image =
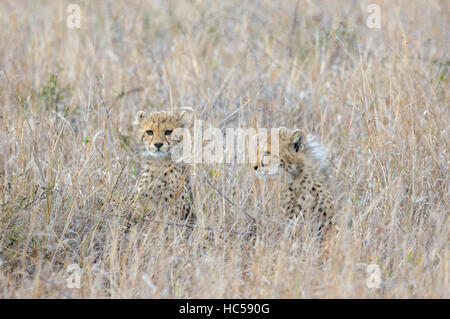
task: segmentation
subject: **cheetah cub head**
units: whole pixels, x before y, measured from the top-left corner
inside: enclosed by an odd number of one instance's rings
[[[156,159],[168,159],[174,146],[180,142],[180,136],[173,134],[176,129],[185,127],[187,119],[186,110],[179,114],[168,112],[154,112],[147,115],[143,111],[139,111],[136,116],[137,134],[138,139],[141,144],[144,156]]]
[[[264,178],[264,177],[276,175],[281,171],[285,172],[295,177],[303,172],[305,165],[309,165],[310,161],[311,161],[307,153],[307,135],[303,130],[297,129],[292,130],[282,127],[278,129],[279,134],[278,151],[274,147],[272,148],[270,137],[268,140],[267,145],[267,151],[259,153],[257,162],[253,167],[258,177]]]

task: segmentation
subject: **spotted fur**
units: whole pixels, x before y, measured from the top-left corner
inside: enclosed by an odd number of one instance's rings
[[[171,153],[175,145],[181,142],[180,138],[173,133],[175,129],[186,127],[186,111],[180,114],[176,114],[168,112],[155,112],[147,115],[141,111],[136,114],[137,136],[141,149],[142,165],[143,172],[139,177],[137,190],[141,200],[141,204],[148,212],[162,212],[172,217],[188,220],[191,224],[195,222],[195,216],[192,210],[192,195],[189,177],[189,167],[181,162],[175,162],[172,158]]]
[[[316,226],[316,231],[321,235],[331,223],[331,219],[334,213],[334,207],[333,198],[328,188],[327,181],[328,179],[324,169],[327,165],[326,158],[326,154],[323,147],[313,138],[301,130],[290,130],[286,128],[279,128],[279,153],[272,152],[270,140],[268,143],[267,151],[259,156],[258,162],[254,167],[256,174],[260,177],[277,174],[279,171],[283,173],[282,178],[280,206],[283,213],[290,218],[299,217],[303,220],[308,219],[312,224]]]

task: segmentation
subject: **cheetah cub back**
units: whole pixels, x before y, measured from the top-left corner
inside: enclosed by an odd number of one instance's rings
[[[298,218],[302,221],[308,221],[313,226],[312,233],[321,236],[329,227],[335,210],[332,196],[328,188],[328,177],[326,173],[327,162],[325,149],[321,145],[313,136],[307,134],[302,130],[297,129],[291,130],[287,128],[281,127],[279,133],[278,152],[269,140],[267,144],[267,151],[261,154],[254,168],[258,177],[262,178],[274,175],[281,175],[281,191],[280,206],[283,215],[291,219]]]
[[[195,221],[195,215],[193,214],[191,205],[193,200],[189,178],[189,166],[180,161],[174,161],[172,158],[172,152],[177,144],[182,142],[182,137],[173,132],[178,128],[184,128],[187,123],[187,115],[186,110],[179,114],[168,112],[154,112],[147,115],[142,111],[137,113],[135,122],[136,128],[137,139],[140,145],[142,167],[143,173],[139,176],[137,189],[141,206],[146,212],[154,213],[161,212],[165,218],[186,220],[192,225]]]

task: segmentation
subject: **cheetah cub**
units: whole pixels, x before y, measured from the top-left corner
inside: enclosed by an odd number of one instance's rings
[[[196,220],[191,208],[192,196],[189,179],[189,166],[181,162],[177,162],[172,159],[171,153],[176,145],[182,141],[182,138],[173,134],[175,129],[185,127],[187,123],[187,115],[186,110],[179,114],[168,112],[154,112],[147,115],[142,111],[137,113],[135,122],[138,141],[141,149],[142,166],[143,172],[139,177],[137,190],[140,198],[140,204],[146,212],[154,213],[161,212],[169,218],[173,217],[187,221],[192,225]]]
[[[292,130],[283,127],[279,129],[279,152],[275,151],[271,152],[271,144],[268,140],[267,147],[267,151],[260,155],[256,164],[253,168],[256,172],[257,176],[262,178],[273,175],[281,175],[281,192],[280,205],[282,213],[290,219],[297,218],[304,222],[307,221],[313,225],[312,232],[321,237],[331,224],[331,218],[334,212],[333,198],[328,189],[327,180],[328,179],[325,173],[326,161],[326,152],[320,144],[315,141],[313,137],[298,129]]]

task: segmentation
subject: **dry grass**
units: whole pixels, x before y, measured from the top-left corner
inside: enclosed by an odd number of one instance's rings
[[[361,298],[449,297],[449,110],[448,85],[449,1],[373,1],[381,5],[381,30],[366,27],[366,1],[299,1],[296,12],[296,1],[43,1],[0,1],[0,204],[0,297],[83,297],[193,297],[282,298],[352,297]],[[248,166],[238,165],[197,166],[194,181],[195,205],[200,224],[187,241],[180,235],[181,227],[146,222],[131,228],[125,235],[123,217],[132,207],[124,198],[133,187],[139,168],[131,135],[134,114],[140,109],[157,110],[189,105],[207,125],[216,125],[239,108],[221,127],[259,127],[296,126],[317,134],[330,149],[332,164],[332,188],[340,204],[336,222],[340,234],[334,237],[326,260],[314,240],[291,238],[278,229],[283,222],[276,212],[278,183],[257,181]],[[81,29],[68,29],[65,25],[67,3],[79,2],[82,9]],[[83,270],[80,289],[68,289],[66,266],[77,262]],[[379,264],[382,278],[381,289],[368,289],[365,264]],[[258,225],[255,242],[238,235],[248,229],[247,213],[257,217]],[[114,197],[120,205],[99,206],[97,199]],[[205,240],[204,230],[207,226],[215,229],[214,240]],[[230,204],[219,192],[235,203]]]

